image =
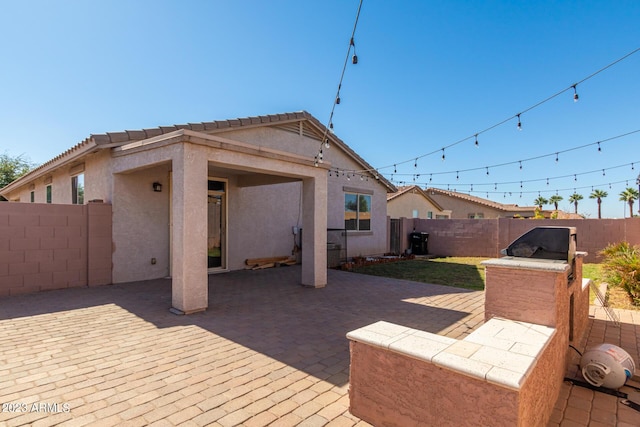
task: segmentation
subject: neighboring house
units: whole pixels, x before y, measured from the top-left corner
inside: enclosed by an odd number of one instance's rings
[[[495,218],[529,218],[534,217],[535,206],[521,207],[515,204],[503,204],[467,194],[434,188],[427,188],[425,191],[427,195],[445,209],[450,210],[452,219],[472,219]]]
[[[435,201],[422,189],[416,185],[399,187],[397,192],[387,194],[387,215],[392,218],[403,218],[442,219],[447,219],[451,217],[451,211],[444,209]]]
[[[245,259],[289,255],[296,251],[295,241],[301,245],[301,284],[318,288],[327,284],[327,228],[347,229],[349,255],[385,253],[387,246],[387,193],[397,191],[384,177],[362,172],[353,180],[343,171],[372,171],[372,167],[308,113],[300,112],[93,135],[0,190],[0,194],[13,202],[67,204],[100,200],[111,204],[113,230],[112,279],[114,284],[172,276],[173,307],[184,314],[207,308],[208,273],[244,269]],[[323,162],[313,161],[322,146]],[[326,135],[330,148],[321,143]]]

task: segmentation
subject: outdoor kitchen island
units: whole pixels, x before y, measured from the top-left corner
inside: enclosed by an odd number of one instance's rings
[[[540,259],[512,256],[486,261],[485,323],[461,341],[385,322],[377,322],[349,333],[351,353],[350,382],[350,412],[373,425],[464,425],[545,426],[548,422],[565,376],[571,343],[580,341],[587,325],[589,281],[582,279],[582,262],[586,253],[567,250],[562,260]]]

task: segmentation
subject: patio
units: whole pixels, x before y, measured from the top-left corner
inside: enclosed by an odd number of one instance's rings
[[[187,316],[170,315],[171,283],[167,279],[121,285],[70,289],[0,299],[0,390],[0,424],[45,426],[54,425],[189,425],[254,426],[329,425],[340,426],[367,425],[348,412],[349,348],[345,333],[380,319],[460,339],[483,322],[484,293],[329,270],[327,288],[309,289],[299,286],[300,266],[254,271],[241,271],[209,276],[209,307],[206,312]],[[640,413],[623,405],[614,397],[565,384],[549,425],[576,426],[640,425]],[[638,362],[640,313],[621,311],[622,326],[618,328],[609,323],[603,310],[591,307],[588,344],[606,341],[624,347]]]

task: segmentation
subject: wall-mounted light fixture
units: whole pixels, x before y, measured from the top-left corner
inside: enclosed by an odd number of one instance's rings
[[[153,187],[153,191],[156,192],[161,192],[162,190],[162,184],[158,182],[154,182],[152,185]]]

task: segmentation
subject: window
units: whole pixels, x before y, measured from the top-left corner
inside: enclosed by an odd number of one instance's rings
[[[345,193],[345,230],[362,230],[367,231],[371,230],[371,195],[352,193]]]
[[[84,174],[80,174],[72,177],[72,204],[84,204]]]
[[[33,203],[34,203],[35,199],[35,191],[31,191],[30,194],[30,202]]]
[[[427,217],[428,219],[432,219],[433,217],[433,213],[432,211],[428,211],[427,213]]]
[[[450,218],[446,215],[436,215],[436,219],[448,219]]]
[[[483,213],[472,213],[468,214],[468,219],[483,219],[484,217]]]
[[[47,185],[46,188],[46,203],[52,203],[52,187],[51,185]]]
[[[412,217],[415,218],[419,218],[419,211],[417,209],[413,209],[412,213]]]

